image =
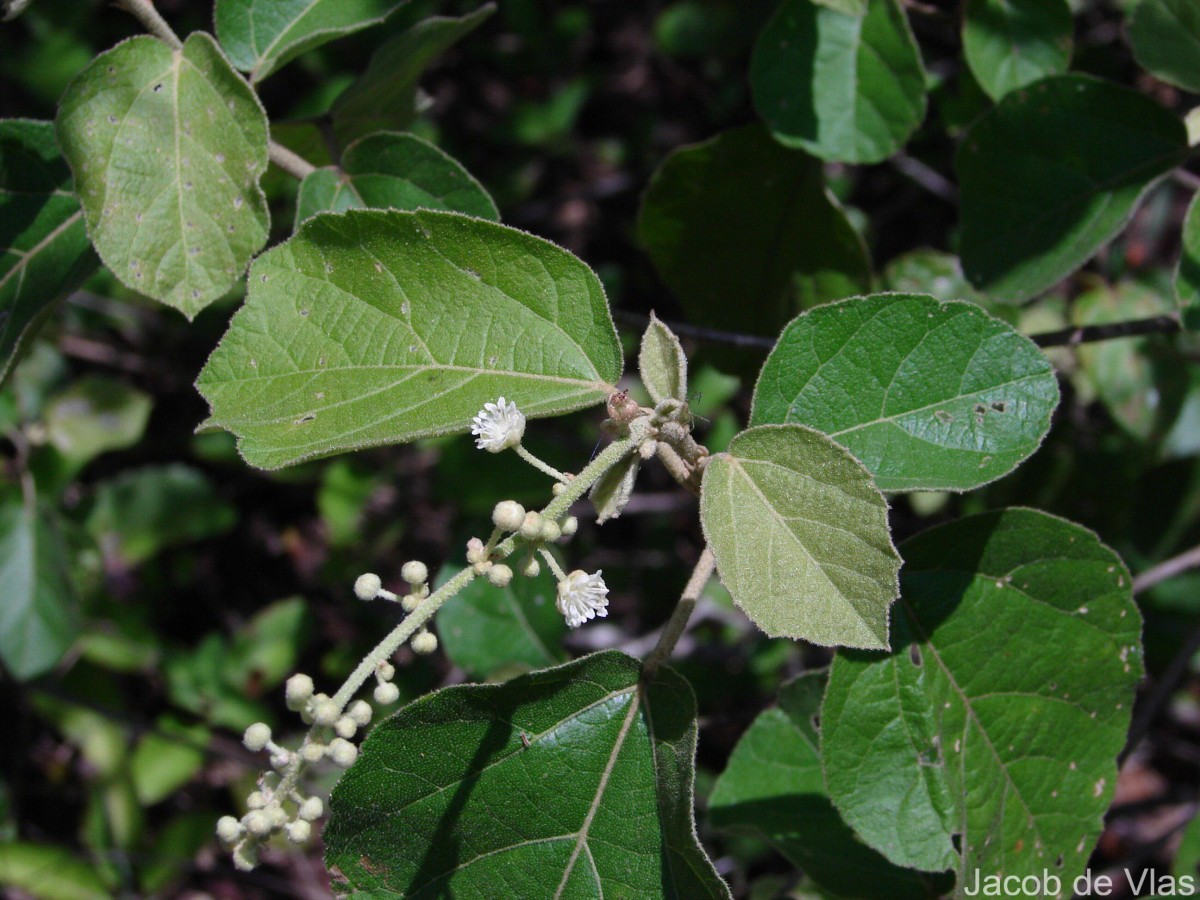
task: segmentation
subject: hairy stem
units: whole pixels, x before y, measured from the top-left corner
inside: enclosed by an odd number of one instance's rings
[[[1137,575],[1133,580],[1132,590],[1135,595],[1141,593],[1162,582],[1191,569],[1200,567],[1200,545],[1183,553],[1164,561]]]
[[[522,444],[518,443],[514,448],[517,454],[526,462],[543,473],[560,482],[565,483],[569,483],[571,479],[565,473],[561,472],[543,461],[527,449]]]
[[[286,147],[272,140],[269,144],[269,160],[284,171],[300,180],[315,171],[317,167]]]
[[[703,590],[715,570],[715,557],[710,547],[706,547],[699,558],[683,591],[674,612],[664,627],[657,644],[644,663],[643,669],[646,677],[652,677],[662,663],[666,661],[685,630],[690,617]]]
[[[157,11],[150,0],[117,0],[117,6],[134,16],[147,31],[174,49],[179,50],[182,46],[182,41],[170,26]]]
[[[693,493],[699,494],[699,489],[693,478],[694,470],[671,445],[663,441],[659,441],[656,446],[656,454],[670,475],[681,485]]]

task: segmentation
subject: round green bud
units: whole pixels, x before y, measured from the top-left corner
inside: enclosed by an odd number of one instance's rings
[[[246,729],[243,739],[243,744],[254,753],[263,750],[271,740],[272,734],[270,727],[264,723],[260,722],[253,724]]]
[[[366,702],[362,700],[357,700],[350,704],[347,710],[347,716],[353,720],[355,724],[360,727],[364,727],[370,723],[373,714],[370,705]]]
[[[354,591],[357,597],[363,601],[370,601],[377,597],[382,587],[381,580],[378,575],[372,573],[368,573],[360,576],[355,580]]]
[[[542,518],[540,514],[535,511],[529,511],[525,516],[519,528],[520,535],[528,540],[538,540],[541,538],[542,526]]]
[[[248,809],[263,809],[267,804],[267,797],[262,791],[254,791],[247,796],[246,803]]]
[[[421,655],[427,655],[432,653],[437,649],[438,643],[437,637],[432,632],[422,629],[411,639],[411,647],[414,653]]]
[[[308,840],[311,834],[311,826],[309,822],[302,820],[299,820],[288,823],[285,830],[288,841],[297,844],[303,844]]]
[[[289,709],[295,711],[301,709],[313,695],[315,687],[312,678],[302,673],[297,673],[288,679],[285,686],[285,700]]]
[[[382,705],[389,705],[396,702],[399,698],[400,693],[398,687],[388,681],[377,686],[373,693],[374,699]]]
[[[335,738],[328,747],[328,756],[338,767],[347,768],[353,764],[358,754],[358,748],[348,741],[341,738]]]
[[[578,521],[576,517],[572,516],[568,516],[561,524],[561,532],[563,536],[569,537],[575,534],[578,528]]]
[[[334,726],[335,733],[340,737],[347,739],[352,738],[356,732],[358,727],[356,722],[352,718],[347,715],[343,715],[336,722]]]
[[[268,836],[271,832],[272,826],[270,818],[261,810],[253,810],[245,815],[241,821],[242,825],[249,834],[260,838]]]
[[[540,572],[540,563],[535,557],[531,556],[522,562],[521,567],[521,573],[527,577],[536,577]]]
[[[341,709],[331,698],[323,694],[317,694],[310,708],[313,721],[317,726],[332,726],[341,715]]]
[[[512,500],[505,500],[496,504],[492,514],[493,524],[507,532],[513,532],[519,530],[526,514],[524,507]]]
[[[319,797],[309,797],[300,804],[298,812],[300,819],[307,821],[314,821],[320,818],[323,813],[323,803]]]
[[[389,681],[394,677],[395,669],[391,663],[385,660],[379,663],[377,667],[377,674],[385,681]]]
[[[548,542],[553,542],[558,540],[561,536],[561,528],[557,523],[548,518],[544,518],[542,523],[541,534],[541,540]]]
[[[319,762],[325,757],[325,745],[318,742],[309,742],[301,748],[300,753],[305,762],[312,764]]]
[[[428,570],[425,564],[415,559],[404,564],[401,571],[401,576],[404,581],[411,585],[418,585],[426,582],[428,578]]]
[[[494,586],[502,588],[508,586],[511,582],[513,575],[512,569],[508,566],[504,564],[497,564],[488,570],[487,577],[488,581]]]
[[[218,821],[216,828],[216,832],[218,837],[221,842],[227,845],[233,844],[242,837],[245,832],[243,825],[233,816],[226,815],[221,817]]]

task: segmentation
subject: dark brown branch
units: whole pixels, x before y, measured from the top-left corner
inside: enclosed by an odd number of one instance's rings
[[[1167,334],[1179,332],[1181,328],[1178,316],[1172,313],[1149,318],[1102,324],[1075,327],[1029,335],[1038,346],[1070,346],[1113,339],[1153,334]]]

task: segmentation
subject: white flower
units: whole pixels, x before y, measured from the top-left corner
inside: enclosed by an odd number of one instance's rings
[[[486,403],[483,410],[472,419],[471,433],[477,436],[476,444],[478,448],[497,453],[520,444],[525,429],[526,417],[520,411],[515,403],[506,403],[505,398],[500,397],[497,403]]]
[[[589,574],[576,569],[558,584],[556,607],[564,616],[569,627],[575,628],[596,616],[606,617],[608,601],[607,596],[608,590],[601,576],[601,569],[594,574]]]

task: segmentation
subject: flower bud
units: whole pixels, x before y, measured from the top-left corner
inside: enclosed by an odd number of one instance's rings
[[[564,537],[569,537],[575,534],[578,528],[578,521],[576,517],[572,516],[568,516],[561,524],[561,532]]]
[[[483,561],[487,555],[482,541],[476,537],[472,537],[467,544],[467,548],[466,559],[468,563],[473,565]]]
[[[553,542],[558,540],[561,536],[561,529],[558,523],[548,518],[543,518],[541,533],[541,540],[548,542]]]
[[[270,818],[261,810],[254,810],[249,812],[242,818],[241,822],[247,832],[256,837],[266,837],[272,830]]]
[[[279,804],[275,804],[264,810],[273,830],[278,830],[284,827],[288,820],[287,814]]]
[[[411,647],[414,653],[421,655],[427,655],[432,653],[437,649],[438,643],[437,637],[431,632],[423,629],[411,639]]]
[[[309,797],[301,803],[298,812],[300,819],[307,821],[314,821],[320,818],[323,813],[323,803],[319,797]]]
[[[337,735],[342,738],[349,739],[353,737],[357,730],[357,724],[349,715],[344,715],[335,722],[334,729]]]
[[[373,714],[370,705],[362,700],[357,700],[350,704],[347,710],[347,716],[353,720],[355,724],[360,727],[364,727],[370,723]]]
[[[259,722],[253,724],[246,729],[243,740],[243,744],[251,751],[256,752],[263,750],[271,740],[272,734],[270,727],[264,723]]]
[[[411,585],[418,585],[426,582],[428,578],[428,570],[425,564],[415,559],[404,564],[401,571],[401,576],[404,581]]]
[[[493,524],[507,532],[513,532],[518,530],[524,520],[526,513],[525,509],[519,504],[511,500],[505,500],[496,504],[492,516]]]
[[[289,710],[296,711],[303,708],[314,692],[314,682],[307,674],[297,673],[288,679],[285,686],[285,699]]]
[[[401,601],[401,606],[405,612],[412,612],[419,604],[422,598],[414,594],[410,594],[403,597]]]
[[[386,682],[377,686],[373,693],[374,699],[382,705],[389,705],[396,702],[399,698],[400,692],[397,686],[389,682]]]
[[[313,721],[317,726],[329,726],[334,724],[341,714],[341,710],[333,700],[324,694],[317,694],[310,708]]]
[[[307,762],[311,764],[317,763],[323,759],[325,755],[325,745],[318,742],[309,742],[301,748],[300,753],[303,759]]]
[[[530,511],[525,516],[519,530],[520,535],[528,540],[536,540],[540,539],[542,530],[542,518],[540,514],[535,511]]]
[[[239,871],[247,872],[251,871],[256,867],[258,862],[257,853],[257,845],[249,842],[243,842],[234,847],[232,856],[234,865]]]
[[[562,494],[566,488],[566,484],[562,482],[555,482],[552,486],[552,494],[556,497]]]
[[[221,842],[227,845],[233,844],[242,837],[245,832],[243,825],[233,816],[226,815],[221,817],[218,821],[216,828],[216,832],[218,837]]]
[[[527,577],[536,577],[540,572],[540,563],[535,557],[531,556],[522,562],[521,567],[521,573]]]
[[[510,567],[504,564],[497,564],[488,570],[487,575],[488,581],[494,586],[502,588],[508,586],[512,579],[513,573]]]
[[[285,830],[288,841],[297,844],[303,844],[308,840],[311,834],[311,826],[308,821],[300,820],[289,822]]]
[[[372,600],[378,596],[382,586],[381,580],[378,575],[371,573],[360,575],[356,581],[354,587],[354,591],[357,597],[363,601],[368,601]]]
[[[385,681],[391,681],[395,674],[395,668],[391,663],[385,660],[380,662],[377,667],[377,673],[379,677]]]
[[[328,747],[328,755],[337,766],[347,768],[353,764],[358,754],[358,748],[353,744],[341,738],[335,738]]]
[[[253,791],[246,797],[246,804],[248,809],[263,809],[267,804],[267,797],[262,791]]]

